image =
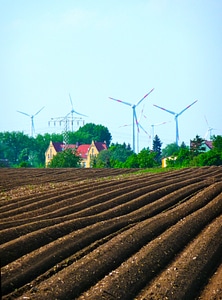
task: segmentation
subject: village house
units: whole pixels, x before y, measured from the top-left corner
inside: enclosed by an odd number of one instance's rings
[[[99,142],[95,142],[93,140],[89,148],[87,157],[86,162],[86,166],[87,168],[92,167],[93,160],[94,160],[99,153],[103,150],[107,150],[107,146],[106,143]]]
[[[92,143],[90,144],[84,144],[77,146],[79,145],[73,144],[66,144],[57,142],[53,142],[51,140],[49,146],[47,149],[45,153],[45,162],[46,168],[50,162],[55,155],[59,152],[63,151],[66,149],[76,149],[77,154],[81,157],[82,161],[81,162],[81,166],[85,168],[90,168],[92,165],[94,158],[98,155],[100,151],[108,149],[107,148],[106,143],[92,141]]]
[[[205,140],[203,143],[203,147],[205,147],[204,151],[202,152],[207,152],[211,150],[213,147],[213,143],[214,142]],[[168,167],[167,166],[167,160],[176,160],[177,157],[172,156],[171,158],[171,156],[169,157],[162,158],[162,168]],[[190,148],[192,147],[192,143],[190,143]]]

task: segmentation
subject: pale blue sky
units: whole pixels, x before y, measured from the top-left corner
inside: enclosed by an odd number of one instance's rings
[[[59,132],[64,128],[51,124],[48,128],[48,121],[52,118],[65,116],[71,109],[69,94],[71,94],[75,111],[90,116],[84,121],[107,126],[115,142],[132,144],[132,126],[120,127],[126,124],[132,124],[132,109],[128,106],[111,100],[107,97],[111,97],[135,104],[154,87],[154,91],[137,107],[138,118],[144,106],[144,114],[139,121],[149,134],[153,123],[169,122],[155,127],[155,132],[160,138],[164,145],[175,142],[175,121],[172,115],[153,106],[155,104],[177,113],[196,100],[199,101],[183,113],[179,118],[180,144],[183,140],[187,144],[197,134],[204,137],[208,127],[205,119],[206,115],[209,126],[216,129],[213,134],[222,134],[221,114],[222,108],[222,0],[94,0],[0,0],[0,80],[1,84],[0,93],[1,108],[0,131],[22,131],[30,135],[30,118],[17,112],[17,110],[33,115],[42,107],[46,106],[34,119],[36,133]],[[142,130],[140,136],[139,149],[150,146],[150,139]],[[78,129],[76,123],[73,129]]]

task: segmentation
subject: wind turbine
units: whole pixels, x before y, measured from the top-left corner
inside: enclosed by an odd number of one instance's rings
[[[147,118],[143,113],[144,107],[144,105],[142,109],[142,110],[138,119],[137,124],[138,125],[137,128],[137,153],[139,153],[139,134],[140,132],[139,127],[143,130],[146,135],[148,135],[149,139],[151,138],[151,137],[148,132],[144,129],[140,123],[141,117],[144,116],[142,117]],[[130,126],[133,124],[124,124],[126,125],[119,126],[119,128],[124,127]]]
[[[66,116],[65,118],[69,119],[68,118],[71,113],[71,119],[72,133],[73,131],[73,127],[74,117],[73,115],[74,113],[78,115],[87,117],[86,115],[79,113],[78,112],[74,110],[73,105],[72,99],[70,93],[69,96],[72,110],[71,108],[71,110]]]
[[[165,122],[167,121],[159,123],[153,124],[151,124],[152,131],[151,138],[152,136],[151,141],[151,149],[153,147],[152,142],[153,144],[154,136],[154,127],[166,124],[167,123],[171,121]]]
[[[135,153],[135,123],[136,125],[138,130],[140,129],[138,129],[139,127],[143,128],[142,127],[139,123],[137,119],[136,112],[136,107],[151,93],[154,89],[154,88],[148,93],[140,100],[135,104],[131,104],[131,103],[120,100],[113,98],[109,97],[109,99],[122,103],[131,107],[133,111],[133,150]]]
[[[195,101],[181,111],[182,112],[177,113],[166,109],[161,107],[154,104],[154,106],[163,110],[169,113],[174,115],[175,116],[176,128],[176,145],[178,145],[179,137],[178,119],[178,118],[183,112],[189,108],[199,100],[197,100]]]
[[[42,111],[44,107],[42,107],[38,112],[33,115],[30,115],[26,113],[21,111],[16,111],[27,116],[31,118],[31,134],[32,138],[34,133],[35,132],[34,123],[34,117]]]
[[[208,127],[207,131],[204,137],[205,140],[207,140],[208,134],[210,139],[211,139],[212,135],[212,131],[217,129],[210,127],[206,117],[205,115],[205,120]]]

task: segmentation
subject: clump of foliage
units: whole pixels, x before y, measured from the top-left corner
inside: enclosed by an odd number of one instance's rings
[[[186,146],[187,147],[179,147],[178,151],[175,151],[171,157],[172,159],[167,160],[167,167],[191,167],[195,166],[196,167],[218,165],[216,166],[222,165],[222,136],[216,136],[212,137],[212,142],[213,148],[207,151],[206,152],[205,140],[197,135],[190,143],[190,148]]]
[[[93,166],[99,168],[149,168],[159,166],[161,163],[161,157],[160,159],[161,151],[161,143],[158,137],[156,137],[156,142],[157,144],[156,151],[151,150],[147,148],[142,149],[138,154],[134,153],[130,146],[125,144],[112,144],[110,148],[106,150],[101,151],[97,157]]]
[[[35,137],[31,137],[27,135],[22,132],[0,132],[0,167],[10,166],[11,167],[45,167],[45,152],[49,145],[50,141],[62,143],[64,139],[63,134],[49,134],[47,133],[43,135],[39,134]],[[79,128],[76,132],[68,132],[69,143],[76,144],[91,144],[92,140],[106,142],[107,146],[109,146],[112,138],[110,133],[106,126],[101,125],[97,125],[92,123],[89,123]],[[5,161],[8,161],[6,166]]]
[[[48,166],[48,167],[53,168],[72,168],[81,167],[81,158],[77,155],[76,150],[76,149],[67,149],[63,151],[56,154],[50,162]]]

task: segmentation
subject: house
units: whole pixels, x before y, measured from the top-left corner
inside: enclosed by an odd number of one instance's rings
[[[80,156],[82,160],[81,163],[82,167],[86,167],[88,153],[90,146],[90,144],[84,144],[77,147],[77,152],[79,156]]]
[[[52,159],[57,153],[65,150],[66,149],[72,149],[76,148],[76,146],[75,144],[71,144],[67,145],[63,143],[58,142],[54,142],[50,141],[49,147],[47,149],[45,153],[45,165],[48,166],[48,165]]]
[[[205,148],[206,148],[205,152],[206,152],[212,149],[213,147],[213,143],[214,142],[210,141],[205,140],[204,143]]]
[[[86,162],[86,167],[88,168],[92,167],[93,159],[96,158],[97,155],[103,150],[107,150],[107,146],[106,143],[99,142],[95,142],[93,140],[89,148]]]
[[[162,159],[162,168],[166,168],[167,166],[167,160],[176,160],[177,159],[176,155],[175,157],[171,156],[163,158]]]
[[[81,161],[82,167],[90,168],[92,163],[93,158],[97,156],[98,155],[100,151],[107,149],[107,147],[105,143],[92,141],[92,143],[90,144],[77,145],[75,144],[66,144],[57,142],[53,142],[51,140],[49,146],[47,149],[45,153],[45,162],[46,168],[54,156],[55,155],[59,152],[63,151],[66,149],[76,149],[76,151],[81,158],[82,158],[82,163]]]
[[[201,146],[204,148],[203,152],[206,152],[212,149],[213,148],[213,144],[212,141],[209,141],[205,140]],[[175,160],[177,159],[176,155],[175,157],[170,157],[162,158],[162,166],[163,168],[167,167],[167,160]],[[190,148],[192,148],[193,144],[191,142],[190,144]]]
[[[191,140],[190,143],[190,149],[195,149],[197,146],[202,147],[201,148],[201,152],[209,152],[207,151],[212,150],[213,146],[213,142],[211,141],[204,140],[201,145],[198,145],[196,146]]]

